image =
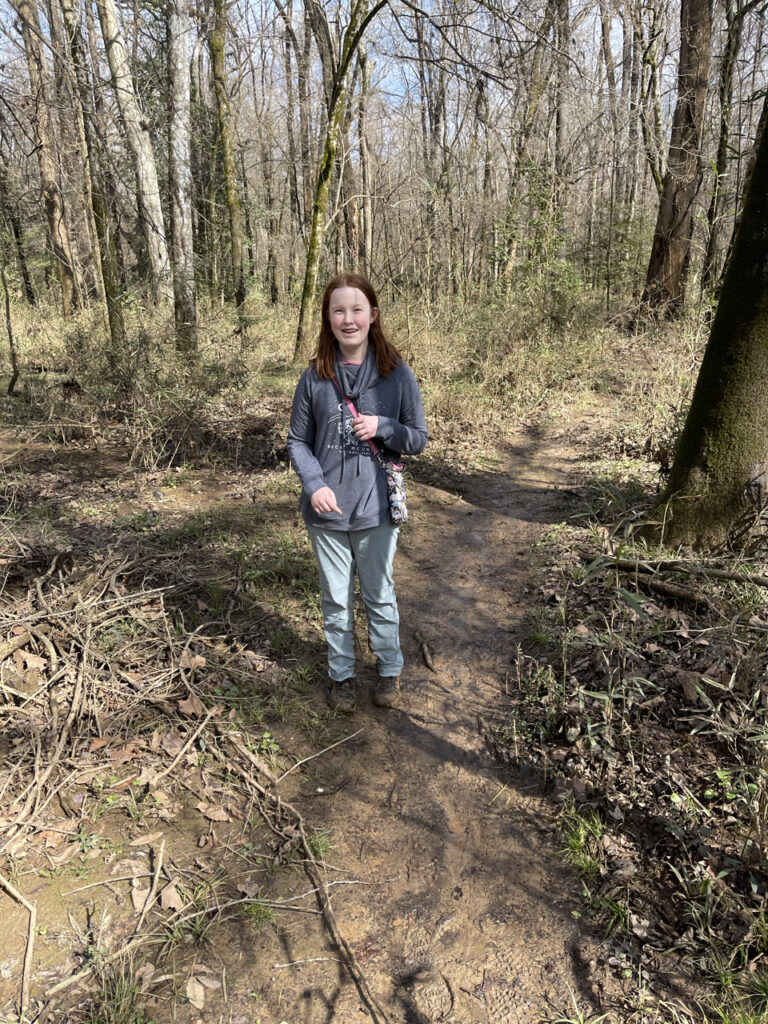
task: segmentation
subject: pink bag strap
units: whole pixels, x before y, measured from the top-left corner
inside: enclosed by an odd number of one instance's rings
[[[333,374],[332,380],[339,394],[354,417],[358,417],[358,413],[352,400],[344,395],[334,375]],[[374,454],[378,456],[379,452],[379,448],[372,440],[368,440],[367,442]]]

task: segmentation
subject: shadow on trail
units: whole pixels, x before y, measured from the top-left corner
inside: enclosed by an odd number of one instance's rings
[[[540,453],[545,446],[544,439],[533,431],[521,443],[505,442],[499,446],[499,466],[485,470],[475,469],[463,473],[456,470],[455,463],[439,455],[424,454],[406,463],[407,473],[415,482],[442,489],[459,496],[466,502],[486,510],[532,523],[554,523],[566,518],[568,511],[563,505],[563,491],[576,498],[582,490],[574,490],[573,474],[580,460],[571,453],[561,453],[556,463],[536,466]]]

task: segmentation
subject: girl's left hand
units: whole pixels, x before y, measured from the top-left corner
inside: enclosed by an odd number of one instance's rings
[[[368,441],[372,439],[376,436],[378,429],[378,416],[374,415],[359,415],[352,419],[352,428],[355,435],[360,441]]]

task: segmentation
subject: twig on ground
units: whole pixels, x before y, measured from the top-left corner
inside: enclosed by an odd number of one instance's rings
[[[338,746],[352,739],[365,730],[361,728],[354,733],[339,740],[315,754],[301,760],[294,765],[277,778],[277,784],[285,778],[301,766],[333,749]]]
[[[202,732],[214,713],[209,709],[204,719],[193,733],[189,736],[180,750],[168,766],[155,776],[155,783],[170,773],[186,754],[191,746]]]
[[[138,934],[143,923],[145,917],[156,896],[159,878],[162,868],[165,845],[165,838],[160,843],[151,885],[149,892],[146,898],[139,918],[133,933],[134,937]]]
[[[29,902],[4,876],[0,875],[0,886],[13,898],[27,909],[29,915],[28,924],[28,930],[22,974],[22,981],[20,1007],[20,1019],[23,1020],[29,1001],[29,981],[34,945],[37,912],[36,906]]]
[[[438,672],[434,664],[432,651],[420,632],[416,631],[414,636],[421,649],[422,656],[426,666],[433,672]]]
[[[319,957],[317,958],[309,958],[282,964],[274,964],[272,969],[277,969],[288,968],[310,963],[330,962],[335,963],[341,963],[345,962],[337,958],[323,957]]]

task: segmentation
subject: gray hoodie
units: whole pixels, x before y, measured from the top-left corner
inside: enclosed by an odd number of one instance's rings
[[[389,516],[385,475],[367,442],[359,441],[352,431],[352,416],[332,380],[319,378],[313,366],[301,376],[294,396],[288,441],[291,462],[302,483],[301,507],[306,524],[316,527],[341,531],[366,529],[380,525]],[[378,415],[380,424],[374,442],[386,455],[396,460],[400,454],[417,454],[424,449],[428,438],[424,413],[419,387],[410,368],[402,360],[387,378],[381,377],[376,366],[374,348],[370,346],[364,364],[358,367],[337,364],[336,380],[361,414]],[[333,490],[342,513],[317,514],[311,507],[311,495],[324,485]]]

